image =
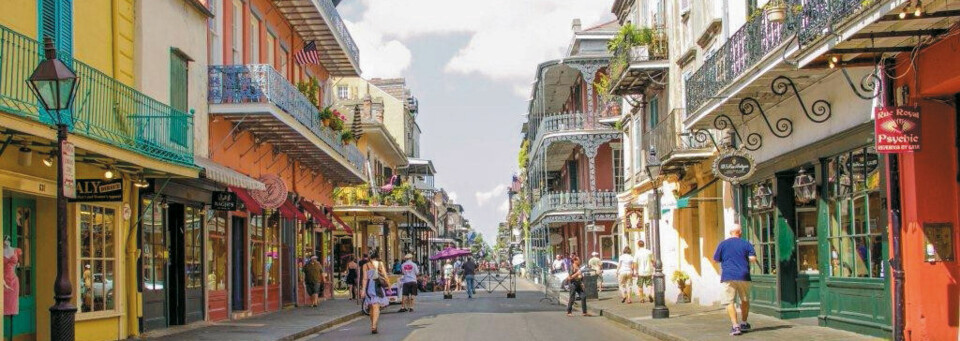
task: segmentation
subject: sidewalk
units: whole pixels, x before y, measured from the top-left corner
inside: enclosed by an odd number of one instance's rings
[[[216,340],[220,341],[231,340],[293,340],[315,333],[361,316],[360,307],[353,301],[347,299],[325,300],[318,308],[306,307],[294,308],[238,320],[209,323],[202,322],[182,327],[173,327],[144,334],[141,338],[152,340]]]
[[[730,323],[724,307],[716,306],[702,306],[695,304],[668,304],[670,319],[651,319],[652,303],[639,304],[636,299],[633,304],[622,304],[616,291],[605,291],[600,293],[600,300],[588,300],[587,304],[589,312],[597,316],[602,316],[616,322],[662,340],[680,341],[685,340],[709,340],[729,338]],[[753,329],[749,332],[737,337],[737,340],[877,340],[876,338],[830,328],[799,324],[790,320],[783,320],[759,314],[751,314],[749,320]],[[553,292],[563,306],[567,304],[568,292]],[[573,312],[579,313],[578,302]]]

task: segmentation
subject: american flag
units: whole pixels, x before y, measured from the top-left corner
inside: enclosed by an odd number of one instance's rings
[[[299,51],[295,53],[295,59],[298,63],[302,65],[309,64],[319,64],[319,55],[318,51],[316,47],[315,41],[310,41]]]

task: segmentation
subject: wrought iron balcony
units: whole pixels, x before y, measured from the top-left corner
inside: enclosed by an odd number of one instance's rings
[[[277,7],[294,29],[307,41],[314,40],[324,56],[324,67],[334,76],[360,76],[359,57],[359,50],[338,12],[335,6],[331,0],[287,0],[285,1],[275,1]]]
[[[681,131],[684,109],[674,109],[655,127],[651,131],[644,132],[641,140],[645,151],[649,151],[651,146],[656,150],[658,156],[661,160],[663,172],[668,172],[682,168],[686,164],[695,163],[711,156],[715,149],[709,137],[705,136],[698,137],[694,134]],[[720,137],[719,133],[709,129],[709,133],[718,141]]]
[[[570,113],[558,114],[544,117],[538,122],[535,140],[538,141],[548,134],[567,132],[580,131],[588,132],[592,130],[612,130],[609,126],[601,124],[599,120],[610,117],[615,117],[619,116],[619,107],[615,110],[603,110],[604,114],[596,113]],[[594,117],[594,121],[591,123],[587,121],[588,116]]]
[[[877,5],[882,1],[847,0],[785,0],[788,15],[783,23],[770,22],[761,10],[751,15],[746,23],[723,44],[717,52],[707,58],[704,63],[691,77],[686,83],[686,107],[690,115],[696,114],[707,101],[718,96],[720,92],[746,73],[754,69],[763,60],[769,58],[781,58],[781,55],[770,55],[770,53],[796,36],[799,44],[804,45],[823,36],[861,10]]]
[[[555,192],[546,194],[542,196],[531,209],[531,214],[530,221],[536,221],[543,215],[554,211],[577,210],[615,210],[618,202],[615,191],[597,191],[595,192]]]
[[[610,63],[610,79],[609,92],[618,95],[641,93],[650,84],[651,79],[658,77],[662,72],[666,72],[669,68],[667,38],[663,28],[652,29],[653,42],[649,44],[638,46],[621,45],[615,51]]]
[[[337,173],[335,177],[348,183],[363,182],[364,156],[353,144],[344,144],[338,133],[323,124],[319,116],[319,109],[292,84],[269,65],[256,64],[254,65],[222,65],[209,67],[209,88],[208,99],[211,104],[211,114],[225,115],[241,124],[247,124],[246,128],[255,134],[262,133],[263,138],[276,139],[269,141],[285,152],[302,156],[302,161],[311,166]],[[323,145],[316,145],[309,136],[303,136],[304,132],[319,139]],[[263,116],[263,122],[259,122],[257,117],[246,117],[246,115],[268,114]],[[282,131],[276,129],[278,120],[287,128]],[[261,132],[257,129],[266,129],[270,132]],[[340,167],[332,166],[340,163]]]
[[[72,116],[72,121],[67,122],[71,132],[114,146],[179,165],[192,166],[194,153],[193,118],[191,114],[181,111],[154,99],[78,60],[65,60],[73,68],[79,79],[75,100],[68,115],[65,111],[63,116]],[[40,107],[37,99],[27,85],[26,80],[43,58],[41,43],[6,27],[0,25],[0,111],[24,117],[50,125],[55,125],[56,113],[49,113]]]

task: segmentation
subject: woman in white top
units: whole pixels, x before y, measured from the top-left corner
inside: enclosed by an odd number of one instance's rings
[[[632,283],[636,273],[636,264],[630,248],[629,246],[623,248],[623,251],[619,258],[618,263],[617,271],[620,295],[622,299],[621,303],[631,304],[632,300],[631,293]]]

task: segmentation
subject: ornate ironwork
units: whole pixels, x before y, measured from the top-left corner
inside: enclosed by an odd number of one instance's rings
[[[760,61],[767,58],[781,58],[780,54],[771,56],[770,52],[788,42],[796,35],[799,44],[803,45],[832,32],[833,28],[847,21],[852,15],[870,7],[879,5],[881,1],[845,0],[786,0],[787,18],[783,24],[768,21],[765,15],[754,15],[719,48],[717,52],[707,58],[704,63],[691,77],[686,83],[686,107],[693,116],[709,100],[718,96],[719,92],[749,70],[753,70]]]
[[[742,147],[748,150],[753,151],[759,150],[763,144],[763,140],[761,135],[757,133],[751,133],[744,139],[734,124],[731,118],[725,114],[719,114],[714,121],[714,125],[715,129],[720,130],[731,129],[734,136]]]
[[[879,94],[878,88],[882,80],[880,78],[877,74],[876,69],[862,77],[859,83],[855,85],[846,69],[847,68],[840,67],[841,71],[855,95],[866,100],[871,100],[877,97]],[[864,95],[863,92],[872,94],[870,95]]]
[[[764,110],[758,101],[751,97],[747,97],[742,99],[738,107],[742,116],[748,116],[752,114],[756,111],[758,111],[773,135],[781,138],[785,138],[791,135],[793,131],[793,121],[787,118],[782,118],[778,119],[775,126],[770,121]]]
[[[531,209],[530,221],[537,221],[544,214],[551,211],[561,210],[604,209],[616,210],[617,202],[616,193],[611,191],[594,191],[592,192],[558,192],[546,194],[541,197]]]
[[[705,144],[708,141],[712,142],[717,152],[721,151],[720,145],[717,142],[714,136],[711,132],[706,129],[692,129],[691,133],[693,137],[697,142]]]
[[[786,76],[780,75],[771,82],[771,91],[780,96],[784,96],[788,90],[792,91],[804,113],[810,120],[816,123],[822,123],[828,120],[832,114],[831,104],[825,100],[821,99],[814,101],[809,110],[806,106],[793,80]]]

